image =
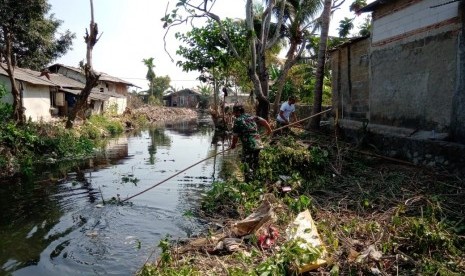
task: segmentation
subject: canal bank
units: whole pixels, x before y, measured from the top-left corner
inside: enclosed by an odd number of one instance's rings
[[[207,157],[220,150],[218,143],[212,143],[214,129],[208,118],[168,124],[135,132],[112,140],[101,154],[93,158],[83,160],[70,171],[55,171],[53,165],[43,171],[43,177],[29,180],[19,179],[1,184],[0,191],[2,213],[0,227],[2,250],[0,257],[2,274],[23,275],[73,275],[78,272],[84,275],[131,275],[141,267],[161,239],[168,237],[175,239],[186,238],[203,231],[204,221],[192,215],[197,208],[202,195],[218,176],[218,171],[221,167],[220,156],[196,167],[123,205],[102,204],[102,198],[123,197],[136,193],[199,160]]]

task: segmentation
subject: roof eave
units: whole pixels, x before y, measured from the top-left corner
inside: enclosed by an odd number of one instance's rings
[[[373,12],[371,11],[373,11],[381,5],[386,3],[390,1],[391,0],[377,0],[358,10],[357,9],[357,13]]]

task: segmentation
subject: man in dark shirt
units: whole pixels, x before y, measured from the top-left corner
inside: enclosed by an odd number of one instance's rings
[[[237,105],[233,107],[233,113],[235,117],[233,128],[233,137],[231,146],[231,150],[235,148],[239,139],[241,140],[243,151],[242,160],[245,166],[245,178],[247,182],[251,177],[257,168],[258,168],[259,156],[260,151],[263,147],[258,129],[258,125],[263,126],[266,130],[267,135],[271,134],[272,131],[270,126],[266,120],[260,117],[246,114],[243,105]]]

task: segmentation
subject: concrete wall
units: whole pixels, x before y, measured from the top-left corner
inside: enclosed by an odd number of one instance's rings
[[[52,117],[50,111],[51,106],[50,93],[50,86],[33,85],[25,82],[21,82],[17,82],[19,90],[22,86],[23,100],[23,106],[25,109],[25,115],[27,120],[31,119],[33,121],[50,121]],[[9,80],[6,76],[0,75],[0,83],[4,84],[6,89],[8,92],[6,96],[1,101],[11,104],[13,104],[13,98],[11,92],[11,84]]]
[[[433,7],[439,4],[442,1],[434,0],[402,0],[398,1],[391,1],[391,4],[382,6],[373,13],[373,24],[372,43],[375,44],[394,37],[403,36],[410,33],[437,25],[442,25],[447,24],[447,22],[458,16],[458,8],[459,2],[450,3],[450,4]]]
[[[370,91],[370,122],[374,123],[415,129],[434,130],[438,132],[446,132],[450,130],[453,96],[456,88],[457,78],[457,53],[459,22],[456,17],[458,14],[457,5],[449,5],[445,8],[430,8],[436,1],[429,0],[421,1],[409,1],[405,0],[395,2],[382,8],[374,13],[373,32],[373,40],[371,51],[370,74],[371,78]],[[416,11],[421,18],[412,21],[413,15]],[[412,24],[405,24],[407,19]]]
[[[23,106],[25,109],[25,113],[26,119],[30,119],[33,121],[51,121],[51,115],[50,110],[51,106],[50,93],[50,87],[46,86],[38,86],[26,83],[23,83],[24,90],[23,91]]]
[[[339,118],[345,118],[355,120],[361,120],[369,118],[369,51],[370,41],[368,37],[345,45],[339,48],[331,53],[332,87],[333,98],[332,96],[333,114],[337,113]]]
[[[127,102],[126,98],[122,98],[110,97],[108,101],[104,104],[104,111],[109,111],[109,109],[111,109],[116,106],[116,113],[119,115],[121,115],[125,110],[127,106]]]

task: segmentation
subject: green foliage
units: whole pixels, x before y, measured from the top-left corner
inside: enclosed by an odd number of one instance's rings
[[[311,199],[305,195],[300,195],[300,196],[296,198],[292,198],[288,196],[287,195],[284,199],[284,201],[289,207],[293,212],[295,214],[297,214],[305,210],[309,207],[311,203]]]
[[[3,122],[11,118],[13,111],[12,105],[4,102],[1,100],[7,93],[6,87],[4,83],[1,83],[0,86],[0,122]]]
[[[234,214],[238,209],[224,210],[225,206],[230,206],[233,208],[239,207],[243,208],[247,213],[252,211],[254,207],[256,207],[262,194],[264,189],[256,182],[242,182],[235,179],[223,182],[214,182],[211,189],[207,193],[202,202],[202,209],[209,213],[219,213],[229,211]]]
[[[163,94],[170,86],[171,81],[170,77],[168,75],[164,76],[157,76],[154,78],[150,88],[153,92],[153,95],[157,98],[160,103],[162,103],[163,99]]]
[[[294,239],[284,243],[274,254],[256,267],[256,273],[261,276],[273,275],[298,275],[297,269],[308,263],[316,261],[321,255],[321,249],[312,246],[303,239]]]
[[[170,252],[170,246],[169,237],[165,237],[164,239],[160,240],[158,246],[162,251],[160,255],[160,265],[163,266],[169,265],[169,264],[172,260],[172,258]]]
[[[294,138],[289,136],[290,137],[282,137],[278,144],[277,144],[272,147],[266,147],[261,153],[260,164],[257,176],[260,179],[269,179],[273,180],[278,179],[279,175],[292,175],[296,172],[305,178],[309,178],[318,173],[321,167],[325,165],[328,160],[328,152],[320,148],[313,148],[309,150],[303,148],[296,143],[295,142]]]
[[[206,81],[210,80],[210,77],[218,81],[228,79],[232,74],[237,82],[248,82],[248,78],[245,65],[242,60],[237,60],[229,48],[227,42],[221,32],[220,24],[213,20],[209,20],[205,26],[200,28],[195,27],[185,34],[177,33],[174,35],[179,41],[183,43],[176,52],[179,55],[185,59],[178,61],[177,65],[187,72],[192,71],[198,71],[202,73],[199,79]],[[239,53],[243,54],[245,59],[248,52],[248,46],[245,34],[246,31],[243,25],[230,19],[221,21],[221,23],[232,44],[233,44]]]
[[[38,70],[43,68],[54,60],[66,53],[71,47],[75,35],[68,30],[59,35],[58,30],[63,21],[55,19],[53,15],[49,15],[50,7],[46,0],[26,1],[1,1],[0,6],[2,13],[0,20],[0,43],[3,49],[3,54],[12,60],[14,54],[18,66]],[[12,43],[13,48],[11,53],[6,53],[5,43]]]
[[[163,92],[169,88],[171,80],[168,75],[164,76],[159,76],[157,77],[153,69],[155,66],[153,57],[149,57],[151,58],[141,60],[146,65],[147,69],[146,77],[149,82],[149,104],[156,105],[162,104]]]
[[[17,125],[12,122],[0,123],[0,144],[5,148],[9,149],[14,158],[11,162],[18,164],[22,173],[29,174],[32,172],[32,168],[39,162],[45,162],[48,158],[55,159],[58,157],[63,158],[75,158],[93,152],[94,145],[90,139],[80,136],[73,131],[67,130],[62,127],[30,122],[24,125]],[[0,162],[5,166],[7,162]]]
[[[122,121],[117,120],[113,120],[107,116],[103,115],[93,115],[86,121],[83,127],[83,133],[88,137],[94,139],[103,136],[102,130],[106,130],[111,136],[115,136],[124,132],[124,127],[121,122]]]
[[[357,26],[359,27],[359,35],[364,36],[369,36],[371,32],[371,17],[366,17],[364,21],[361,25]]]
[[[349,18],[345,17],[344,19],[339,22],[338,33],[340,37],[345,38],[349,35],[350,31],[354,28],[353,20],[356,18]]]
[[[454,240],[452,235],[447,231],[447,227],[444,223],[437,221],[433,218],[403,217],[401,218],[397,218],[395,224],[398,228],[397,239],[401,240],[408,239],[408,250],[417,254],[421,254],[438,251],[444,248],[449,251],[455,251],[454,242],[459,242]]]
[[[359,9],[367,5],[367,4],[366,0],[356,0],[352,2],[349,8],[349,10],[357,13]]]

